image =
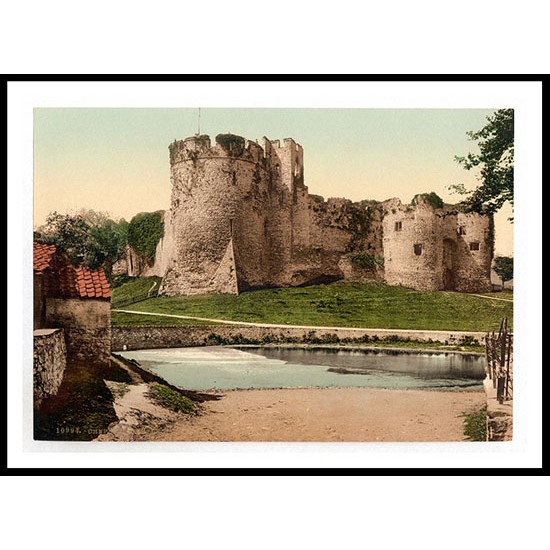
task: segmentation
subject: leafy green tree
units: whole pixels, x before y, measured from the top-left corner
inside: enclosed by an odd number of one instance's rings
[[[513,279],[513,257],[497,256],[494,260],[494,270],[501,279],[503,288],[505,282]]]
[[[470,139],[477,142],[480,151],[479,154],[470,153],[465,157],[456,156],[455,160],[467,170],[478,168],[480,185],[472,191],[467,191],[463,184],[451,185],[450,189],[466,197],[463,203],[466,210],[483,214],[495,213],[508,201],[513,209],[514,201],[513,186],[514,174],[514,109],[502,109],[497,111],[491,116],[487,117],[488,122],[480,131],[467,133]]]
[[[103,266],[110,277],[112,265],[121,255],[127,242],[128,224],[124,219],[117,222],[111,219],[105,213],[99,213],[89,210],[75,215],[63,214],[53,212],[48,215],[46,222],[35,235],[38,240],[55,245],[66,254],[75,265],[85,265],[94,269]]]
[[[83,264],[87,265],[95,263],[91,259],[89,241],[90,226],[81,215],[76,215],[60,214],[54,211],[47,216],[45,225],[40,228],[40,235],[39,240],[50,244],[54,244],[68,255],[72,262],[78,265]]]
[[[109,275],[112,268],[112,264],[121,257],[128,238],[128,223],[123,219],[119,222],[108,219],[99,225],[91,227],[90,234],[90,240],[94,244],[93,248],[96,252],[98,262],[105,267]]]

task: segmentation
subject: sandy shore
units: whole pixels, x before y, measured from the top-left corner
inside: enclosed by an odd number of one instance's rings
[[[478,410],[487,402],[483,391],[456,392],[415,390],[394,390],[362,388],[240,390],[220,392],[221,400],[203,402],[201,415],[191,416],[171,412],[151,403],[147,396],[147,384],[129,385],[124,394],[118,397],[114,404],[120,421],[111,427],[109,433],[100,436],[99,440],[140,441],[266,441],[354,442],[383,441],[392,442],[465,441],[462,414]]]

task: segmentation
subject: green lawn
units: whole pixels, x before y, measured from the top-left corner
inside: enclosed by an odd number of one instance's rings
[[[381,283],[334,283],[329,285],[258,290],[244,293],[238,296],[232,295],[185,296],[179,297],[157,297],[125,306],[130,310],[184,315],[237,321],[319,326],[443,330],[483,331],[498,330],[501,318],[507,317],[512,324],[513,303],[485,299],[471,295],[451,292],[421,292],[406,288],[389,286]],[[178,320],[171,318],[151,318],[144,316],[142,324],[157,324],[172,325]],[[116,307],[117,289],[113,290],[113,307]],[[182,319],[185,325],[191,322]]]
[[[116,311],[111,311],[111,322],[112,326],[194,326],[215,325],[219,323],[190,319],[184,319],[160,317],[146,315],[133,314],[129,314]],[[130,309],[135,309],[134,304],[127,306]]]

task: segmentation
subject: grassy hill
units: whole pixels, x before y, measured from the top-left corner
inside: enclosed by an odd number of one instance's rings
[[[111,289],[112,298],[111,303],[112,308],[124,307],[139,301],[148,299],[156,296],[162,279],[159,277],[149,277],[131,278],[125,277],[120,285]]]
[[[468,294],[449,292],[424,292],[377,283],[339,283],[306,287],[279,288],[251,291],[238,295],[217,295],[170,297],[162,296],[126,305],[123,309],[135,311],[181,315],[248,322],[301,325],[344,327],[478,331],[498,330],[501,318],[506,317],[512,322],[513,303],[500,300],[493,300]],[[115,312],[113,318],[113,325],[139,324],[146,325],[203,324],[205,323],[169,318],[143,316],[141,322],[137,316],[130,318]],[[135,284],[136,294],[143,293],[144,284],[137,279],[113,290],[113,309],[120,303],[127,303]],[[124,300],[120,295],[124,291]]]

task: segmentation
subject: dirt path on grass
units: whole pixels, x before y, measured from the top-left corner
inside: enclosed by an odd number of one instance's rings
[[[442,336],[447,339],[450,333],[456,337],[471,335],[484,336],[484,332],[468,331],[436,330],[412,329],[392,329],[342,326],[338,327],[333,327],[310,325],[273,324],[267,323],[260,323],[241,321],[235,321],[220,319],[174,314],[168,314],[139,311],[123,309],[112,309],[112,311],[121,313],[160,317],[194,320],[209,322],[224,325],[247,326],[267,328],[288,329],[321,330],[346,331],[356,331],[362,333],[366,331],[371,331],[384,335],[403,335],[409,337],[416,334],[426,336],[432,335],[435,340],[437,336]]]
[[[470,295],[475,296],[481,298],[493,300],[508,302],[513,303],[514,300],[513,299],[501,298],[476,294],[472,294]]]
[[[223,392],[223,399],[203,403],[203,412],[200,416],[179,418],[161,431],[150,433],[150,441],[321,441],[327,442],[364,441],[411,442],[434,441],[465,441],[462,414],[480,409],[485,403],[485,394],[481,392],[455,392],[408,390],[393,390],[362,388],[343,388],[315,389],[242,390]]]

